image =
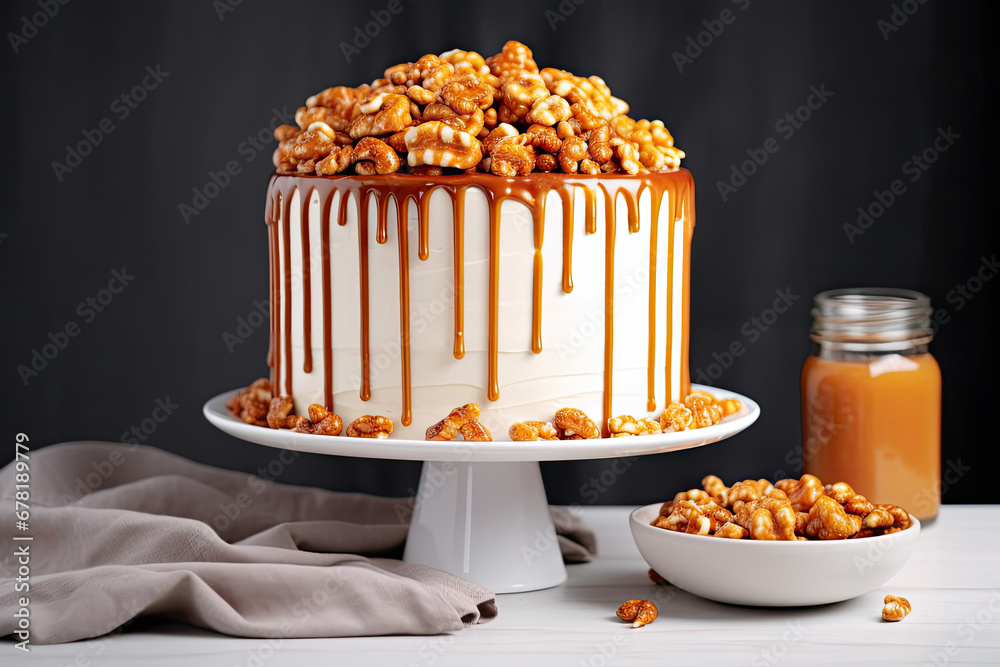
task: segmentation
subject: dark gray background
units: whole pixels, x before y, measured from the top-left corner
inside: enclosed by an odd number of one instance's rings
[[[10,460],[15,432],[27,431],[35,447],[75,439],[113,439],[151,415],[159,398],[179,406],[148,441],[201,462],[252,471],[272,462],[278,452],[223,436],[201,417],[204,400],[266,373],[267,326],[260,327],[231,354],[222,341],[267,293],[266,235],[262,217],[271,150],[240,149],[245,139],[267,125],[275,107],[292,111],[309,95],[330,85],[368,82],[389,65],[460,46],[490,55],[511,37],[528,43],[540,65],[603,76],[639,117],[663,118],[686,153],[698,187],[692,280],[692,372],[705,368],[735,340],[748,347],[716,383],[756,398],[764,408],[760,421],[739,437],[706,448],[626,462],[594,461],[542,465],[552,502],[644,503],[661,499],[712,471],[728,479],[792,473],[800,441],[798,372],[808,352],[810,296],[823,289],[871,284],[924,290],[951,317],[931,347],[944,370],[944,459],[972,468],[944,494],[948,502],[996,501],[991,489],[998,347],[993,334],[1000,280],[990,282],[959,310],[946,296],[998,250],[997,218],[989,187],[997,180],[996,48],[989,39],[985,2],[906,2],[916,12],[885,40],[877,22],[890,19],[894,2],[878,1],[745,2],[562,2],[570,12],[552,28],[546,10],[559,11],[560,2],[403,2],[405,9],[349,64],[339,48],[386,2],[249,2],[221,15],[209,0],[181,3],[70,2],[15,53],[7,37],[3,45],[4,211],[0,225],[0,268],[6,289],[2,421],[9,443],[0,460]],[[388,494],[406,494],[416,482],[420,464],[303,455],[282,470],[281,481]],[[902,173],[902,163],[932,143],[938,128],[952,128],[961,138],[851,245],[842,227]],[[772,136],[781,148],[725,203],[715,184]],[[81,332],[25,387],[16,369],[71,320]],[[232,159],[243,171],[187,225],[178,208]],[[728,7],[736,17],[681,73],[670,56]],[[116,128],[59,183],[51,165],[107,117]],[[805,102],[811,86],[824,86],[834,95],[789,139],[774,130],[776,121]],[[76,308],[123,267],[136,278],[87,324]],[[110,105],[156,65],[170,74],[123,120]],[[742,334],[743,325],[772,305],[776,288],[800,297],[755,343]],[[22,30],[22,18],[39,11],[37,1],[4,2],[0,24],[5,33]]]

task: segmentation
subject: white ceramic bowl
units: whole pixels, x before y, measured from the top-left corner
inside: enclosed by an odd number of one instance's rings
[[[825,541],[777,541],[739,540],[693,535],[670,531],[649,525],[657,516],[661,505],[657,503],[636,509],[630,515],[630,528],[639,551],[649,566],[672,584],[695,595],[720,602],[754,606],[802,606],[832,603],[853,598],[875,589],[895,575],[911,556],[920,530],[920,523],[914,518],[911,528],[893,534],[861,539]]]

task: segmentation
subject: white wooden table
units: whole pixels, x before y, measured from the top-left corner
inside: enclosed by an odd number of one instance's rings
[[[0,643],[0,664],[42,666],[183,666],[265,667],[322,665],[383,666],[495,665],[509,667],[566,665],[596,667],[637,663],[691,665],[851,665],[1000,665],[1000,506],[945,506],[936,522],[926,524],[915,554],[899,575],[879,590],[847,602],[815,608],[763,609],[736,607],[706,601],[669,586],[654,586],[646,577],[647,568],[635,548],[627,526],[628,507],[585,508],[583,517],[598,533],[601,552],[593,563],[570,566],[568,583],[554,589],[498,597],[499,618],[448,636],[326,639],[260,640],[234,638],[171,623],[72,644],[34,647],[27,657]],[[660,616],[652,625],[635,630],[615,617],[617,605],[629,598],[654,599]],[[914,611],[900,623],[881,622],[882,597],[889,592],[909,598]],[[734,562],[732,571],[718,576],[754,577]]]

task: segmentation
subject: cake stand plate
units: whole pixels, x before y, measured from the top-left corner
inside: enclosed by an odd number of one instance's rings
[[[542,483],[538,461],[571,460],[628,457],[675,451],[717,442],[748,428],[760,415],[759,405],[744,396],[712,387],[692,386],[723,398],[735,398],[743,402],[743,409],[715,425],[701,429],[647,436],[582,440],[520,442],[506,441],[478,442],[355,438],[306,434],[246,424],[232,415],[225,405],[238,390],[229,391],[210,400],[203,407],[204,416],[215,426],[236,438],[271,447],[331,455],[424,461],[403,560],[441,569],[502,594],[550,588],[565,581],[566,574]]]

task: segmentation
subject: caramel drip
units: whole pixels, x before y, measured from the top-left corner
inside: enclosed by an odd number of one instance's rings
[[[345,226],[347,223],[347,208],[351,193],[353,192],[358,196],[357,190],[348,188],[341,191],[341,197],[338,208],[338,216],[337,218],[339,226]],[[332,197],[332,191],[329,196]]]
[[[464,318],[464,231],[465,188],[457,188],[451,194],[453,207],[454,245],[453,263],[454,267],[454,334],[453,355],[457,360],[465,357]]]
[[[270,337],[268,359],[268,364],[271,369],[271,387],[277,387],[280,358],[280,338],[277,326],[280,320],[279,297],[278,249],[277,240],[278,227],[277,212],[280,208],[281,193],[277,192],[273,198],[269,198],[269,208],[267,214],[269,255],[270,305]],[[272,186],[275,181],[272,177]]]
[[[324,377],[324,405],[328,411],[334,411],[332,384],[333,377],[332,364],[332,274],[330,258],[330,217],[333,199],[333,192],[325,200],[321,222],[322,282],[323,313]]]
[[[367,402],[371,397],[370,374],[369,290],[368,249],[368,214],[369,192],[358,188],[356,192],[358,197],[358,231],[360,266],[360,300],[361,350],[361,378],[360,399]],[[345,219],[341,224],[347,224]]]
[[[654,188],[646,187],[640,190],[640,197],[643,190],[647,190],[650,194],[650,232],[648,281],[649,279],[648,348],[647,381],[647,411],[652,412],[656,410],[657,404],[655,398],[655,365],[656,343],[656,311],[657,266],[658,223],[661,199],[661,191]]]
[[[419,198],[418,229],[418,256],[420,260],[425,261],[429,258],[429,205],[431,192],[437,188],[431,187]]]
[[[585,205],[585,233],[589,235],[595,234],[597,230],[596,201],[596,196],[594,190],[588,185],[584,185]]]
[[[497,401],[499,397],[498,362],[499,346],[499,281],[500,211],[502,200],[488,195],[490,209],[489,264],[488,358],[487,397],[492,401]]]
[[[284,336],[286,369],[285,374],[285,396],[292,396],[292,343],[291,338],[292,324],[291,319],[292,305],[291,298],[292,282],[290,236],[292,196],[290,192],[285,198],[282,210],[283,223],[282,236],[285,290],[284,303]]]
[[[624,198],[627,209],[628,228],[630,234],[636,234],[639,230],[639,218],[637,209],[638,200],[638,196],[626,196]]]
[[[545,211],[544,199],[540,202],[535,202],[533,209],[533,225],[535,250],[533,264],[532,336],[531,348],[533,353],[540,354],[542,350],[541,328],[542,324],[542,277],[543,261],[542,248],[544,231]]]
[[[401,200],[397,199],[397,242],[399,255],[400,323],[400,332],[402,372],[402,391],[403,407],[401,421],[404,426],[410,425],[412,420],[411,378],[410,367],[410,308],[409,285],[409,251],[407,211],[409,197],[404,195]],[[382,198],[387,202],[389,197],[387,195]]]
[[[690,320],[690,252],[684,252],[683,269],[683,294],[682,319],[685,324],[682,328],[681,363],[680,376],[681,382],[680,391],[682,396],[686,396],[690,391],[689,361],[688,357],[689,353],[690,332],[688,324]],[[689,249],[695,223],[694,200],[694,185],[692,179],[684,183],[681,199],[681,214],[685,230],[685,246]],[[674,224],[677,224],[678,218],[674,218]]]
[[[574,192],[573,187],[559,189],[559,194],[562,202],[563,224],[563,259],[562,288],[564,293],[571,293],[573,289],[572,271],[573,227],[573,196]]]
[[[376,242],[379,244],[385,244],[388,239],[388,230],[387,211],[389,196],[381,196],[378,200],[376,236]]]
[[[673,309],[673,292],[672,285],[674,273],[675,247],[675,226],[680,210],[678,204],[678,193],[676,188],[671,188],[666,192],[669,198],[670,214],[670,222],[668,230],[669,237],[667,244],[668,251],[667,262],[667,274],[668,286],[666,298],[666,309],[668,320],[672,317]],[[666,353],[664,366],[665,378],[665,397],[664,406],[668,405],[673,401],[683,397],[673,397],[671,385],[673,337],[673,327],[668,326],[666,330]]]
[[[304,350],[303,371],[308,374],[312,372],[311,313],[311,272],[309,226],[309,214],[314,188],[310,188],[307,196],[303,199],[301,219],[301,245],[303,280],[302,290],[303,298],[303,326]]]
[[[464,357],[464,195],[469,187],[481,187],[489,204],[488,382],[486,389],[489,400],[499,400],[499,313],[501,204],[507,198],[526,204],[534,215],[534,253],[531,351],[541,352],[542,277],[545,196],[555,190],[563,202],[563,245],[562,290],[566,294],[573,292],[573,188],[582,187],[585,207],[584,226],[587,235],[597,234],[597,189],[604,193],[606,211],[604,393],[603,402],[604,420],[612,416],[616,197],[624,196],[630,234],[640,231],[638,204],[642,191],[649,189],[651,201],[649,268],[648,390],[647,411],[656,409],[655,387],[656,321],[659,307],[656,283],[660,237],[658,219],[664,193],[669,197],[670,212],[666,264],[669,288],[665,299],[668,315],[673,313],[674,260],[683,261],[682,271],[686,281],[690,273],[689,255],[675,247],[675,223],[685,223],[687,243],[693,230],[693,183],[687,171],[639,176],[536,174],[524,179],[505,179],[478,173],[436,177],[395,174],[388,176],[272,176],[267,207],[271,277],[272,324],[269,362],[276,387],[284,369],[291,369],[291,326],[290,203],[294,190],[309,192],[302,214],[304,328],[305,370],[311,369],[310,280],[308,205],[314,191],[325,208],[321,229],[323,288],[324,401],[333,408],[332,353],[332,262],[330,254],[333,196],[339,192],[338,225],[347,225],[348,199],[357,197],[361,305],[361,399],[370,401],[369,270],[369,200],[374,195],[377,203],[376,241],[382,245],[388,241],[387,207],[390,194],[397,202],[397,223],[400,260],[400,328],[403,370],[403,423],[408,424],[412,410],[410,369],[408,200],[412,197],[418,208],[418,256],[421,261],[429,258],[429,203],[431,191],[440,187],[448,192],[453,202],[455,305],[454,355],[459,359]],[[673,325],[667,331],[665,403],[680,397],[671,397],[671,350],[674,343]],[[689,291],[683,291],[682,358],[686,358],[688,346]],[[291,371],[286,371],[285,392],[291,395]],[[689,388],[689,378],[681,377],[682,392]],[[682,363],[682,376],[688,372],[687,363]],[[630,339],[636,335],[630,330],[623,334]],[[281,289],[282,274],[285,282],[284,296]]]
[[[604,192],[605,200],[606,233],[605,242],[605,303],[604,322],[605,326],[603,388],[603,416],[601,424],[603,438],[608,436],[608,421],[612,416],[613,382],[613,344],[614,332],[615,242],[616,226],[615,195],[609,193],[603,184],[599,187]]]

